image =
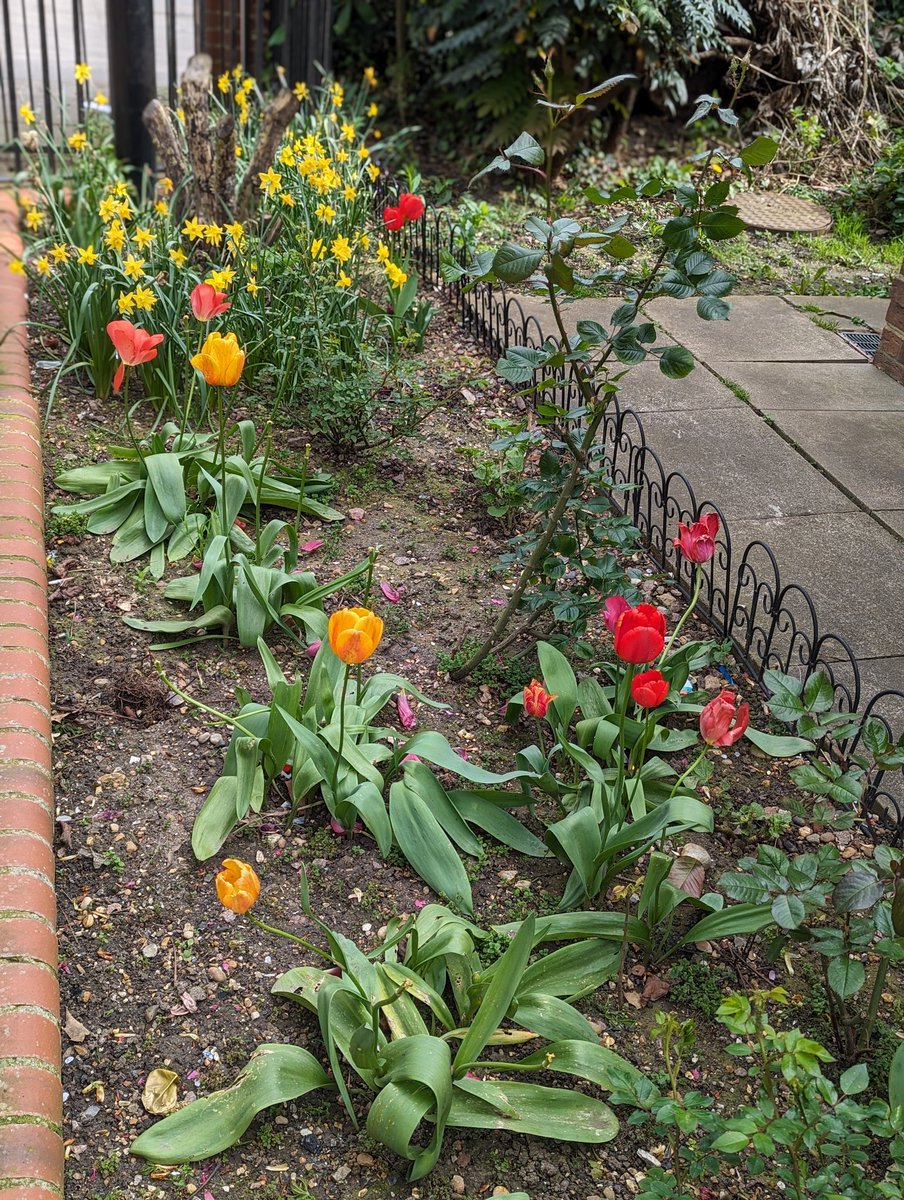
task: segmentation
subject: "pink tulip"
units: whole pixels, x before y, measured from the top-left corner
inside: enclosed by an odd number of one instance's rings
[[[381,592],[385,599],[394,604],[399,603],[402,597],[400,592],[390,584],[382,581],[379,586]]]
[[[749,706],[745,703],[738,706],[734,692],[723,690],[720,694],[709,702],[700,713],[699,724],[702,738],[709,745],[728,748],[741,738],[749,725]]]
[[[422,762],[421,758],[417,755],[412,753],[409,753],[404,756],[401,761],[403,763],[411,761],[412,762]]]
[[[417,720],[413,710],[404,692],[400,692],[396,698],[396,703],[399,717],[402,728],[407,731],[413,730],[417,725]]]
[[[329,824],[331,830],[336,836],[343,837],[350,836],[361,831],[363,827],[360,822],[356,820],[351,830],[346,829],[335,817],[331,817]]]
[[[308,645],[306,649],[306,656],[312,659],[316,656],[321,646],[321,640],[316,640]]]
[[[226,293],[218,291],[209,283],[199,283],[192,291],[190,295],[190,303],[194,317],[203,323],[227,311],[231,306],[230,302],[226,300]]]
[[[620,615],[631,606],[623,596],[616,595],[606,599],[603,607],[605,624],[610,633],[614,633]]]
[[[719,516],[715,513],[706,513],[689,526],[679,522],[678,529],[678,537],[674,539],[673,543],[689,561],[700,564],[712,558],[715,550],[715,539],[719,530]]]
[[[132,322],[123,319],[109,322],[105,329],[120,357],[120,364],[115,373],[113,383],[114,392],[118,393],[122,385],[126,366],[134,366],[143,364],[157,358],[157,347],[164,339],[164,334],[149,334],[144,330],[135,326]]]

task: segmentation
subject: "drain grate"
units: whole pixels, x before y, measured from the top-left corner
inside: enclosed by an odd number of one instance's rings
[[[839,332],[839,336],[868,358],[873,359],[881,342],[879,333],[845,330]]]

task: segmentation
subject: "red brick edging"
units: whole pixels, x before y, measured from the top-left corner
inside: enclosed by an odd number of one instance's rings
[[[6,335],[0,347],[0,1200],[59,1200],[63,1193],[62,1102],[53,843],[54,815],[51,773],[51,729],[40,412],[32,391],[26,348],[26,280],[9,272],[8,263],[22,254],[16,199],[7,192],[0,193],[0,339]]]

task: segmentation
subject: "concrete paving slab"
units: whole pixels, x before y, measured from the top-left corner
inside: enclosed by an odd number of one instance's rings
[[[776,417],[776,426],[794,440],[804,452],[868,508],[904,509],[904,412],[870,412],[867,418],[861,412],[825,411],[788,411]]]
[[[904,510],[874,510],[875,515],[896,531],[904,539]]]
[[[708,365],[718,375],[743,387],[755,407],[771,416],[791,410],[904,411],[904,387],[862,359],[858,362],[826,363],[751,362],[710,361]]]
[[[814,603],[822,633],[830,632],[844,636],[856,654],[866,659],[895,658],[901,655],[904,620],[904,557],[900,543],[865,513],[858,511],[811,517],[800,516],[751,521],[731,521],[733,547],[742,547],[757,539],[772,546],[783,574],[782,584],[796,583],[807,589]]]
[[[850,318],[858,318],[876,333],[882,331],[889,302],[888,298],[849,296],[810,296],[786,295],[785,301],[795,307],[803,309],[817,308],[830,319],[838,319],[840,328],[862,328],[853,322]]]
[[[643,422],[648,443],[659,456],[666,470],[680,470],[690,479],[699,500],[708,499],[719,506],[731,522],[750,517],[769,518],[803,514],[847,512],[855,507],[849,499],[806,461],[745,404],[735,408],[643,414]]]
[[[660,324],[665,332],[703,361],[800,361],[831,362],[862,361],[862,356],[836,334],[815,325],[804,312],[795,312],[780,296],[730,296],[732,312],[729,320],[706,322],[697,317],[694,303],[667,298],[658,298],[645,306],[647,315]]]
[[[904,690],[904,656],[875,659],[858,660],[863,694],[867,701],[880,690]],[[896,714],[899,729],[904,718],[904,701],[897,702],[890,699],[883,703],[882,713],[888,717]]]

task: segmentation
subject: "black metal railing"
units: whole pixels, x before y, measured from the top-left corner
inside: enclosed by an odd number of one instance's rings
[[[802,678],[820,670],[832,681],[837,709],[860,715],[862,728],[868,717],[879,720],[894,740],[904,723],[904,691],[890,687],[866,696],[855,651],[842,635],[823,629],[814,603],[805,588],[784,578],[774,551],[762,540],[734,546],[729,523],[717,504],[698,498],[691,483],[681,471],[668,470],[647,439],[640,414],[612,400],[599,434],[608,449],[608,468],[614,484],[613,503],[632,518],[653,561],[671,574],[686,597],[693,591],[693,567],[672,543],[679,522],[690,523],[704,511],[715,511],[721,519],[716,551],[707,568],[698,610],[717,636],[730,640],[739,661],[762,687],[764,673],[771,668]],[[483,283],[469,289],[465,281],[443,282],[441,268],[443,252],[463,263],[462,239],[448,213],[428,211],[420,223],[409,227],[408,248],[426,281],[441,288],[457,311],[462,324],[489,355],[500,355],[511,345],[541,346],[545,335],[536,317],[525,313],[517,297]],[[904,770],[889,772],[874,767],[866,781],[862,808],[871,825],[881,825],[894,844],[904,844]],[[559,372],[554,401],[569,408],[581,403],[577,388],[569,376]],[[861,747],[861,731],[834,747],[849,762]],[[377,196],[378,208],[396,191],[391,180],[385,183]]]

